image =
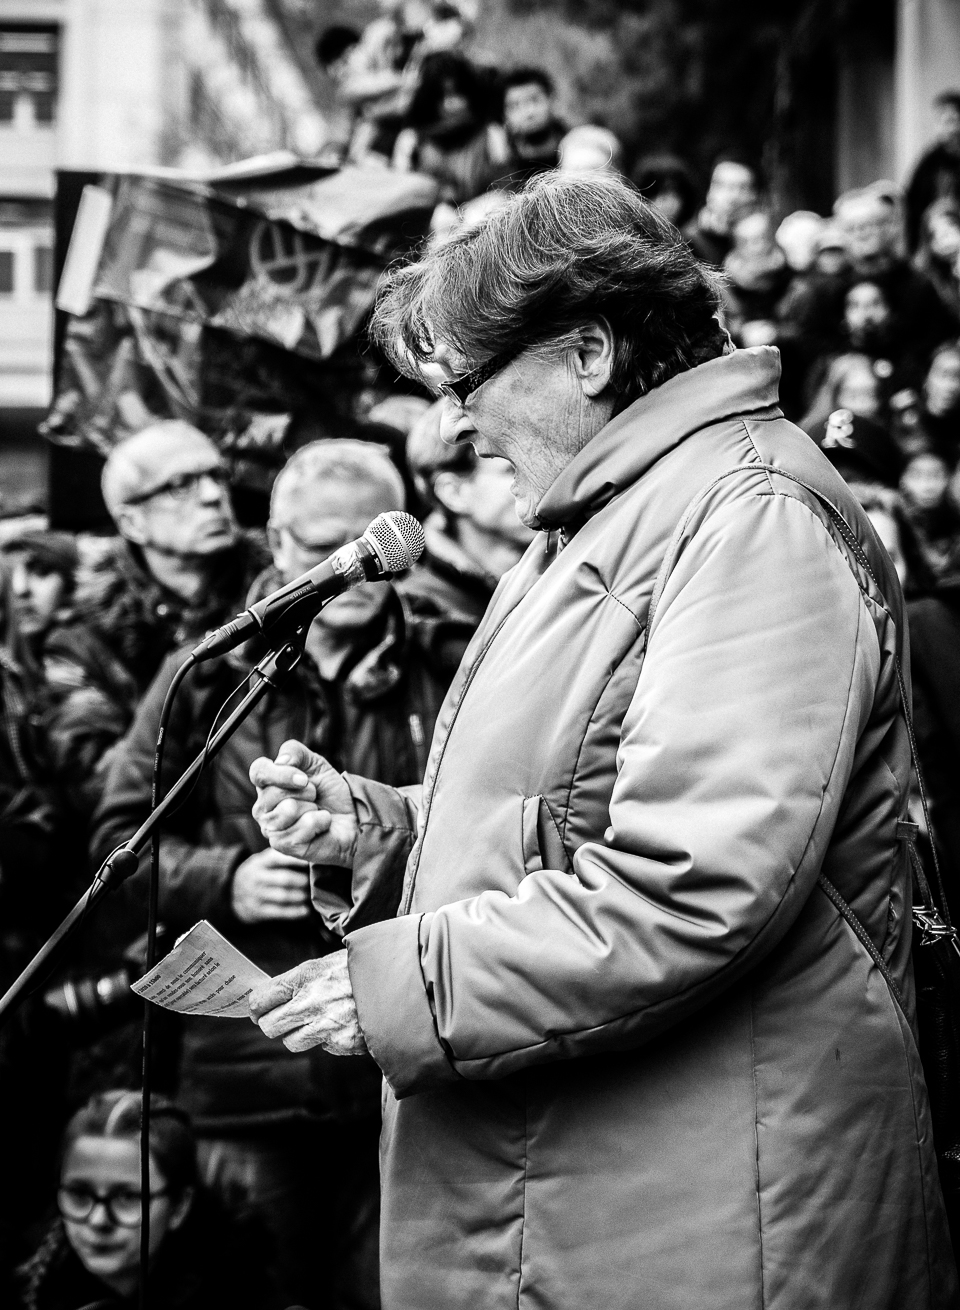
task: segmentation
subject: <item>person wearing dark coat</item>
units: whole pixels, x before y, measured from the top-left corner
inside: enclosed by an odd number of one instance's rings
[[[518,67],[506,73],[502,79],[503,115],[511,156],[506,168],[510,175],[510,187],[518,187],[535,174],[558,167],[561,142],[570,126],[557,117],[554,104],[555,88],[552,79],[545,70],[533,67]]]
[[[239,530],[229,498],[225,469],[215,445],[196,429],[180,421],[161,422],[120,443],[109,455],[103,474],[103,497],[121,535],[80,581],[71,619],[48,634],[44,651],[44,674],[54,702],[48,728],[56,766],[76,810],[88,820],[99,798],[113,746],[130,726],[139,701],[166,656],[182,644],[195,641],[240,610],[249,587],[268,560],[257,536]]]
[[[921,156],[914,167],[906,188],[906,220],[908,248],[913,252],[919,244],[922,217],[932,203],[945,198],[960,203],[960,91],[947,91],[935,98],[934,105],[938,121],[935,141]]]
[[[648,202],[652,204],[675,226],[681,229],[691,220],[696,210],[698,193],[690,168],[682,158],[668,154],[641,156],[631,171],[630,180]]]
[[[960,574],[945,577],[929,595],[912,600],[908,607],[911,642],[911,665],[915,722],[918,750],[931,808],[931,818],[944,876],[946,896],[954,924],[960,919]]]
[[[704,206],[694,220],[685,227],[684,234],[693,252],[700,261],[720,267],[733,247],[732,229],[737,220],[757,207],[760,196],[760,181],[758,171],[749,163],[735,155],[723,154],[714,163]]]
[[[898,227],[896,211],[889,198],[869,189],[846,193],[836,203],[835,210],[847,261],[841,274],[810,278],[802,296],[794,299],[788,309],[793,335],[810,362],[823,355],[840,353],[845,344],[844,320],[848,293],[856,284],[869,283],[879,289],[902,341],[908,342],[912,357],[924,358],[940,343],[956,334],[956,323],[928,278],[897,254]]]
[[[335,939],[309,905],[306,866],[271,853],[250,814],[253,792],[246,773],[254,758],[304,734],[347,768],[368,771],[398,787],[419,782],[438,709],[470,630],[465,624],[411,620],[392,585],[377,582],[352,590],[331,601],[311,627],[303,660],[279,689],[270,693],[210,765],[191,799],[167,826],[161,849],[160,915],[177,934],[206,918],[269,975],[333,950]],[[177,1093],[199,1132],[202,1176],[232,1210],[259,1214],[276,1239],[275,1278],[282,1304],[376,1306],[377,1157],[379,1074],[369,1059],[346,1065],[321,1052],[293,1054],[270,1043],[251,1024],[196,1017],[184,1020]],[[303,573],[362,532],[377,514],[403,505],[403,483],[383,449],[348,440],[330,440],[303,447],[292,457],[274,485],[269,532],[275,563],[256,584],[250,603]],[[94,829],[93,854],[99,860],[129,835],[149,811],[153,754],[161,705],[181,657],[174,655],[162,667],[113,761]],[[195,669],[174,704],[165,763],[170,782],[201,749],[220,707],[262,653],[244,651]],[[144,916],[145,873],[143,869],[116,896],[127,918],[126,939]]]

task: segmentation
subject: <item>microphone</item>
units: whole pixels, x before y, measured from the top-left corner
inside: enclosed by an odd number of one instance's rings
[[[412,515],[392,510],[378,516],[360,538],[341,547],[322,563],[285,586],[275,591],[206,637],[191,653],[194,662],[198,663],[224,654],[258,634],[267,635],[280,620],[295,619],[295,627],[313,618],[334,597],[366,582],[387,579],[405,571],[417,561],[425,548],[424,528]]]

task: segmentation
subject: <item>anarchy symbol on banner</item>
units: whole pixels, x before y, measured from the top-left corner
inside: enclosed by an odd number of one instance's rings
[[[323,277],[333,252],[328,248],[318,249],[315,244],[308,246],[303,234],[295,229],[264,221],[256,227],[250,242],[250,265],[255,276],[264,278],[294,295],[316,286]]]

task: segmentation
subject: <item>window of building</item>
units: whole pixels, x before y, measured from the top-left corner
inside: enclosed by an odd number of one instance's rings
[[[11,250],[0,250],[0,295],[12,295],[14,291],[15,259],[15,252]]]
[[[53,283],[53,252],[51,247],[43,245],[34,246],[34,290],[41,294],[48,294],[52,291]]]
[[[28,102],[35,123],[50,124],[55,120],[58,85],[58,28],[21,24],[1,24],[0,29],[0,123],[14,122],[17,99],[24,99]]]

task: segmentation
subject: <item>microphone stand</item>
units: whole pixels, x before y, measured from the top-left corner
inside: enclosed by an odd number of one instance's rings
[[[216,733],[206,748],[197,756],[132,837],[105,860],[92,884],[0,999],[0,1026],[9,1019],[23,1001],[47,975],[68,942],[76,935],[89,913],[108,893],[136,871],[139,865],[139,856],[167,814],[174,809],[186,790],[192,787],[207,760],[215,756],[271,688],[275,687],[299,662],[302,656],[306,627],[301,627],[283,646],[269,652],[251,672],[253,685]]]

